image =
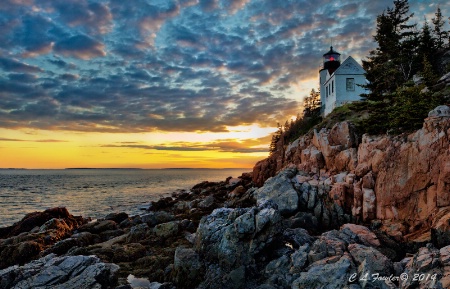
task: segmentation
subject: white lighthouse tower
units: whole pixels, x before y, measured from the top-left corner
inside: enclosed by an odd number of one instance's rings
[[[366,84],[365,72],[361,65],[350,56],[349,55],[341,65],[340,56],[341,54],[333,50],[332,45],[329,51],[323,55],[323,67],[319,70],[320,80],[320,98],[322,106],[321,108],[322,116],[324,117],[333,111],[333,109],[347,103],[361,100],[361,94],[365,94],[369,91],[360,86]]]

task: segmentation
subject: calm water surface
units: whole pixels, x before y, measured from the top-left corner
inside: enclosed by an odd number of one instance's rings
[[[0,170],[0,227],[13,224],[23,218],[26,213],[43,210],[54,207],[61,206],[67,207],[70,213],[86,217],[101,218],[112,212],[126,212],[131,215],[136,215],[143,212],[139,208],[144,206],[150,202],[158,199],[162,196],[166,196],[179,189],[191,189],[195,184],[205,181],[224,181],[228,176],[237,177],[247,170],[243,169],[220,169],[216,170],[202,169],[135,170],[130,169],[78,169],[74,170]]]

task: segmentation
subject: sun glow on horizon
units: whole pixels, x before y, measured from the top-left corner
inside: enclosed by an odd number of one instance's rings
[[[218,133],[178,132],[126,133],[107,133],[31,130],[18,130],[0,129],[0,151],[1,157],[0,168],[55,169],[74,167],[101,168],[164,168],[179,167],[202,168],[238,168],[249,169],[253,167],[256,162],[268,156],[268,146],[271,134],[276,130],[272,128],[263,128],[255,124],[247,126],[228,127],[229,132]]]

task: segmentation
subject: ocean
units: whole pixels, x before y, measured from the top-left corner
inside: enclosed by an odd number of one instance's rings
[[[20,220],[28,213],[43,210],[54,207],[66,207],[71,214],[84,217],[101,218],[112,212],[125,212],[131,215],[143,214],[142,208],[147,207],[150,202],[165,196],[170,196],[172,192],[182,189],[188,190],[198,183],[205,181],[223,181],[228,177],[238,177],[244,172],[251,171],[247,169],[163,169],[159,170],[147,169],[75,169],[53,170],[32,170],[0,169],[0,227],[8,226]]]

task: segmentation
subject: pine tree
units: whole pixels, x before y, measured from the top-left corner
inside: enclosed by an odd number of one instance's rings
[[[284,130],[285,132],[290,130],[290,124],[289,120],[286,120],[284,127]]]
[[[420,68],[421,74],[424,78],[426,84],[429,86],[434,82],[435,75],[438,70],[439,62],[435,60],[439,58],[437,57],[438,51],[436,38],[432,34],[432,32],[428,23],[425,19],[420,36],[420,41],[418,49],[418,53],[422,60],[421,66]]]
[[[436,40],[437,39],[433,37],[428,21],[425,19],[420,36],[419,53],[419,55],[425,56],[427,59],[431,59],[436,51],[437,45]]]
[[[269,149],[270,154],[274,153],[277,149],[277,145],[280,140],[282,135],[283,135],[283,131],[282,127],[278,122],[277,124],[278,130],[272,135],[272,139],[270,144]]]
[[[443,29],[444,27],[445,22],[442,15],[440,8],[438,4],[437,10],[435,14],[436,17],[432,19],[432,23],[434,24],[434,30],[433,30],[436,41],[437,49],[441,49],[444,48],[444,44],[445,39],[449,37],[449,33]]]
[[[365,87],[370,90],[369,94],[364,97],[370,100],[379,101],[389,98],[389,95],[411,78],[417,71],[420,66],[421,60],[418,59],[416,49],[419,38],[418,34],[415,30],[415,24],[408,24],[408,22],[413,15],[409,13],[409,5],[407,0],[394,0],[394,8],[389,8],[377,17],[377,29],[374,38],[378,45],[376,49],[370,52],[368,59],[363,61],[363,66],[366,71],[366,77],[369,82]]]
[[[320,93],[319,91],[315,91],[315,89],[312,89],[309,95],[309,96],[306,97],[304,101],[304,109],[303,113],[304,117],[310,116],[319,108],[320,108],[321,103],[320,102]]]
[[[274,153],[276,150],[277,144],[279,140],[279,139],[276,134],[273,134],[272,137],[271,142],[269,148],[269,150],[270,154]]]
[[[370,52],[367,60],[363,60],[363,66],[366,71],[366,77],[369,82],[365,87],[371,92],[364,98],[376,101],[384,99],[386,94],[391,93],[397,87],[401,76],[392,61],[398,51],[398,47],[400,38],[395,32],[395,28],[391,19],[384,11],[381,15],[377,16],[377,24],[376,35],[374,35],[374,40],[378,43],[378,47]]]
[[[395,32],[399,37],[398,41],[403,37],[410,35],[412,33],[411,30],[416,24],[411,25],[407,23],[410,18],[414,16],[414,13],[409,14],[409,5],[408,0],[393,0],[394,6],[395,7],[387,9],[387,15],[392,22],[393,27]]]
[[[396,62],[396,66],[400,69],[403,79],[402,84],[410,79],[417,71],[420,65],[421,60],[417,58],[417,52],[416,50],[419,39],[418,38],[418,34],[415,30],[416,24],[408,24],[408,22],[414,13],[409,14],[409,5],[408,0],[396,0],[392,9],[388,8],[387,14],[392,22],[395,34],[398,40],[398,50],[396,56],[393,60]]]

